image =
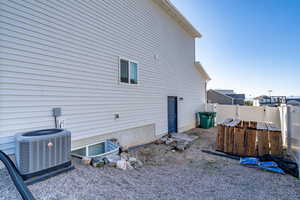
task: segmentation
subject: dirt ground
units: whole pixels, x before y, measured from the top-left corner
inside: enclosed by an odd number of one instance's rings
[[[69,199],[87,200],[102,199],[186,199],[245,199],[249,200],[258,199],[265,200],[272,199],[300,199],[300,181],[297,179],[288,175],[281,175],[267,172],[254,168],[249,168],[242,166],[235,160],[211,155],[201,152],[202,149],[213,149],[214,147],[216,130],[193,129],[187,134],[199,136],[190,147],[190,148],[182,152],[172,151],[171,147],[163,144],[149,144],[130,150],[130,154],[137,157],[144,162],[144,166],[139,169],[128,170],[124,171],[114,168],[106,167],[98,168],[82,165],[78,159],[73,160],[76,169],[72,171],[33,185],[28,187],[37,199]],[[17,199],[18,195],[8,176],[6,170],[0,170],[0,199]]]
[[[204,159],[212,162],[215,160],[214,156],[209,155],[200,151],[203,149],[214,149],[215,141],[215,135],[216,129],[194,129],[186,132],[186,134],[199,137],[194,141],[190,148],[182,152],[178,151],[172,150],[173,149],[171,145],[166,145],[164,144],[158,145],[154,143],[139,147],[135,149],[131,150],[130,154],[138,158],[143,161],[147,165],[159,166],[166,165],[181,165],[188,164],[199,161]]]

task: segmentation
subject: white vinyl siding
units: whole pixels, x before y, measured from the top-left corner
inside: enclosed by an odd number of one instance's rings
[[[157,135],[167,133],[167,96],[173,96],[184,97],[184,101],[178,102],[178,123],[179,129],[194,123],[195,112],[202,109],[205,100],[204,81],[194,67],[194,39],[187,34],[177,23],[155,4],[149,0],[133,0],[119,1],[105,0],[101,1],[93,0],[66,1],[28,0],[21,1],[13,0],[1,0],[0,37],[0,138],[11,136],[18,132],[54,127],[54,122],[51,111],[55,107],[61,107],[66,126],[72,133],[72,139],[76,140],[100,134],[104,134],[155,123],[155,131]],[[119,83],[119,55],[138,60],[138,87]],[[121,117],[116,120],[113,115],[117,113]]]

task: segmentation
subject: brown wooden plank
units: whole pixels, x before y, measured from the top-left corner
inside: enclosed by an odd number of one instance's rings
[[[260,156],[262,156],[266,154],[269,154],[269,144],[268,131],[264,129],[262,129],[257,131],[257,138],[258,154]]]
[[[225,126],[224,131],[224,152],[228,153],[228,149],[229,139],[229,126]]]
[[[281,131],[271,131],[267,132],[269,133],[270,149],[270,153],[273,155],[281,155],[283,150],[282,141],[282,136]]]
[[[241,120],[237,125],[236,127],[243,127],[243,121]]]
[[[244,128],[248,128],[249,126],[249,121],[243,121],[243,126]]]
[[[256,139],[256,132],[258,132],[254,129],[248,129],[246,130],[245,141],[245,154],[248,156],[257,156]]]
[[[245,154],[245,130],[247,129],[243,128],[235,128],[234,131],[234,145],[233,154],[240,155],[240,156],[244,156]]]
[[[218,130],[218,131],[216,143],[216,150],[219,151],[224,151],[224,138],[225,126],[223,125],[219,125],[217,126]]]
[[[231,154],[233,153],[234,145],[234,127],[229,127],[228,132],[228,140],[227,153],[231,153]]]
[[[234,127],[229,126],[225,126],[224,133],[224,152],[229,153],[233,153],[234,137]]]
[[[254,129],[256,129],[257,125],[257,122],[253,121],[250,121],[249,124],[249,128]]]

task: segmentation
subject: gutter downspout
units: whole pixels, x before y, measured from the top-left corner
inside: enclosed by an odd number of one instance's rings
[[[207,90],[207,85],[208,81],[206,79],[205,84],[205,99],[206,105],[208,103]]]
[[[287,146],[288,152],[289,154],[293,153],[291,151],[291,136],[292,120],[292,116],[291,118],[292,112],[292,108],[291,106],[287,106]]]

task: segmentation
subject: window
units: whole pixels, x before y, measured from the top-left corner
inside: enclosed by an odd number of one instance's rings
[[[137,63],[131,62],[130,63],[130,83],[133,84],[137,84]]]
[[[138,84],[138,66],[137,62],[132,61],[120,58],[120,81],[121,83],[134,84]]]
[[[129,81],[129,66],[128,61],[121,59],[120,62],[120,81],[124,83],[128,83]]]

